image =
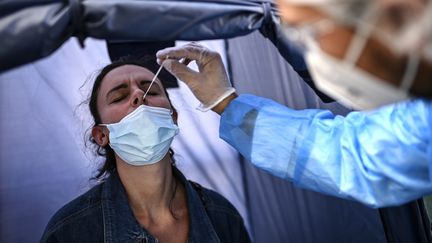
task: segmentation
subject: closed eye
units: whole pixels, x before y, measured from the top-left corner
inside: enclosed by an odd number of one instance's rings
[[[151,90],[146,94],[149,95],[159,95],[159,93],[157,92],[152,92]]]
[[[127,94],[128,84],[126,83],[121,83],[113,88],[106,94],[106,98],[109,104],[110,103],[114,103],[119,101],[128,95]]]
[[[123,100],[126,96],[121,96],[116,98],[115,98],[110,102],[113,103],[117,103]]]
[[[110,97],[110,102],[108,103],[117,103],[122,101],[129,96],[129,91],[125,89],[121,89],[123,90],[120,90],[116,92]]]
[[[140,85],[141,89],[145,92],[148,90],[147,96],[148,95],[159,95],[161,92],[161,90],[158,84],[155,81],[151,86],[149,91],[148,89],[151,83],[151,81],[143,80],[141,82],[140,80]]]

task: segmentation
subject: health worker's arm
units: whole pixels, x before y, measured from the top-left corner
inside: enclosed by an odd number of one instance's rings
[[[432,192],[431,168],[432,156],[431,140],[432,136],[432,106],[430,101],[418,100],[409,101],[389,106],[371,112],[351,112],[345,117],[333,115],[330,111],[314,109],[304,110],[293,110],[270,100],[250,95],[241,95],[228,103],[221,116],[220,137],[230,144],[256,166],[277,176],[291,181],[298,186],[338,197],[355,200],[373,207],[399,205]]]

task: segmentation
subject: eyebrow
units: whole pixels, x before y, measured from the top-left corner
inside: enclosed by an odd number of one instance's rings
[[[128,86],[128,84],[124,83],[121,84],[116,86],[109,91],[107,92],[106,97],[107,98],[108,98],[110,94],[120,89],[127,88]]]
[[[142,80],[139,82],[144,82],[144,84],[149,84],[153,81],[149,80]],[[160,84],[155,81],[152,86],[157,85],[157,86],[160,90],[161,88]]]

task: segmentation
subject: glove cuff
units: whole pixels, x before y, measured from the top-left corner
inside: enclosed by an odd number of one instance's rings
[[[236,92],[235,88],[231,87],[230,87],[217,99],[209,105],[206,105],[201,103],[196,109],[200,111],[205,112],[213,108],[230,95]]]

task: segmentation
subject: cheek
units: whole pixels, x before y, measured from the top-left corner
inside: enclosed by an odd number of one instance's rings
[[[119,122],[123,117],[127,115],[128,109],[128,107],[112,106],[114,107],[103,107],[105,108],[101,110],[100,114],[102,123],[106,123],[107,124]]]
[[[146,105],[152,106],[165,108],[170,109],[171,107],[171,105],[169,101],[166,97],[162,97],[158,96],[160,97],[152,97],[148,99],[146,98],[147,99],[147,103]]]
[[[346,53],[348,47],[351,42],[353,36],[353,32],[350,30],[342,28],[335,28],[331,33],[325,34],[319,37],[319,43],[322,50],[336,58],[343,59]]]

